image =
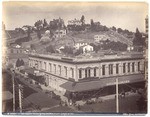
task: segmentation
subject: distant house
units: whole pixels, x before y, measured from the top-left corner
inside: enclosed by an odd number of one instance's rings
[[[9,64],[12,64],[14,68],[15,66],[16,68],[16,63],[18,59],[22,59],[23,60],[25,65],[29,64],[28,63],[28,56],[25,52],[26,49],[21,47],[21,46],[18,45],[14,46],[16,45],[12,46],[6,49],[6,54],[4,59],[6,60],[3,60],[7,63],[4,65],[9,66]]]
[[[26,31],[29,29],[26,27],[22,27],[23,30]]]
[[[70,20],[68,21],[68,25],[77,25],[81,26],[82,24],[83,23],[79,20],[75,18],[74,20]]]
[[[79,48],[88,44],[87,42],[79,42],[75,43],[74,47],[77,49],[79,49]]]
[[[105,35],[94,35],[94,41],[98,43],[101,41],[107,41],[105,40],[109,39],[109,37]]]
[[[129,52],[133,50],[135,48],[132,46],[128,46],[127,48],[127,52],[128,50]]]
[[[62,30],[56,30],[54,34],[55,39],[56,38],[60,38],[65,36],[66,34],[66,30],[64,29],[60,29]]]
[[[93,50],[93,46],[89,45],[86,45],[82,47],[83,53],[86,53],[94,51]]]
[[[10,46],[12,47],[7,48],[6,52],[7,51],[6,53],[9,54],[17,54],[22,53],[20,54],[24,53],[25,49],[20,46],[21,45],[14,44],[12,45]]]

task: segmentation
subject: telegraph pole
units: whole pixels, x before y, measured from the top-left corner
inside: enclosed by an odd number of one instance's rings
[[[118,78],[116,78],[116,113],[119,113],[119,103],[118,90]]]
[[[20,114],[22,111],[22,92],[23,94],[22,89],[23,91],[21,84],[17,85],[19,86],[19,104]]]
[[[15,112],[15,82],[14,84],[15,73],[12,74],[12,78],[13,90],[13,112]]]

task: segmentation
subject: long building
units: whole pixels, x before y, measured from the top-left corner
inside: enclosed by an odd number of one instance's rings
[[[114,93],[115,89],[115,84],[116,78],[118,78],[119,84],[122,90],[129,90],[129,89],[142,87],[144,84],[145,79],[144,74],[144,59],[143,54],[136,53],[132,54],[133,53],[129,53],[115,54],[111,53],[109,54],[105,54],[94,57],[93,56],[73,57],[75,58],[70,57],[66,57],[60,56],[36,54],[30,54],[29,57],[29,66],[43,72],[46,79],[45,81],[47,85],[59,91],[63,94],[69,93],[70,94],[78,94],[78,97],[80,97],[79,94],[88,94],[91,92],[99,92],[100,95],[105,95]],[[127,87],[129,88],[124,88]]]

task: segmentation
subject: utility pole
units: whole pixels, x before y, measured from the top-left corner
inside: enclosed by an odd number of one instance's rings
[[[119,113],[119,103],[118,90],[118,78],[116,78],[116,113]]]
[[[19,86],[19,104],[20,114],[22,111],[22,99],[23,89],[21,88],[23,88],[21,84],[17,85]]]
[[[15,85],[14,81],[15,75],[15,71],[12,75],[12,79],[13,89],[13,112],[15,112]]]

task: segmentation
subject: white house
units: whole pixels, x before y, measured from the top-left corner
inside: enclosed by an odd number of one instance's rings
[[[54,37],[57,38],[62,37],[66,35],[66,30],[64,29],[60,29],[62,30],[56,30],[54,34]]]
[[[80,20],[76,19],[72,20],[70,20],[68,21],[68,25],[80,25],[81,27],[82,23]]]
[[[83,53],[92,52],[93,50],[93,46],[89,45],[86,45],[82,47],[83,51]]]
[[[135,48],[132,46],[128,46],[127,48],[127,52],[128,50],[129,52],[133,50]]]
[[[78,49],[83,46],[87,45],[87,42],[79,42],[75,43],[74,47],[77,49]]]
[[[105,40],[109,39],[109,37],[105,35],[94,35],[94,41],[98,43],[101,41],[107,41]]]

